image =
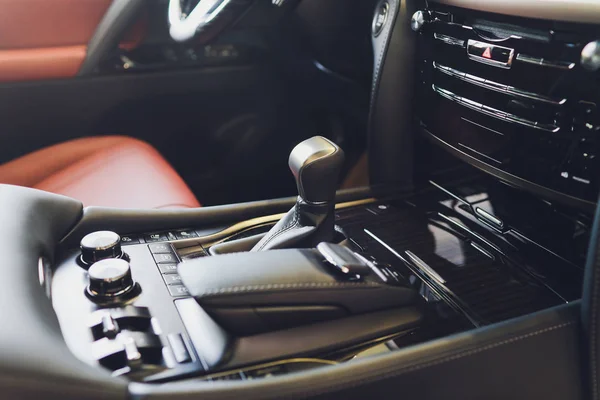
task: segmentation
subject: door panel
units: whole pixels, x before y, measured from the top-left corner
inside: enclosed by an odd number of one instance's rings
[[[370,83],[368,72],[351,77],[342,76],[328,69],[340,64],[328,59],[326,68],[315,62],[315,51],[303,48],[305,22],[316,17],[296,12],[294,7],[275,7],[268,1],[256,1],[243,17],[208,44],[194,40],[184,43],[175,43],[169,35],[166,0],[143,0],[137,25],[134,18],[128,18],[129,34],[121,35],[103,28],[115,13],[114,5],[127,6],[140,1],[134,0],[0,0],[0,164],[47,146],[80,137],[102,135],[126,135],[149,142],[174,166],[203,204],[208,205],[294,195],[297,189],[287,166],[288,153],[297,142],[317,134],[328,136],[344,147],[350,163],[364,150]],[[82,73],[81,64],[88,65],[100,32],[118,37],[89,73]],[[357,21],[362,36],[369,38],[370,17]],[[371,59],[370,51],[355,48],[356,58]],[[351,26],[356,15],[349,14],[344,26]],[[335,34],[342,41],[345,34],[341,30]],[[121,24],[118,31],[127,31]]]
[[[99,23],[113,0],[0,0],[0,82],[63,78],[74,77],[86,56],[87,45]],[[143,31],[143,23],[139,23],[126,39],[123,45],[130,48],[140,41]]]

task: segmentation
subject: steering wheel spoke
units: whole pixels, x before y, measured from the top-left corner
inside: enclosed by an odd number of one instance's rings
[[[235,4],[239,4],[239,1],[229,0],[200,0],[186,17],[182,4],[182,0],[169,0],[168,17],[170,28],[170,35],[175,41],[182,42],[192,39],[197,33],[202,31],[223,14],[226,9],[231,9]],[[247,0],[246,4],[251,3]]]

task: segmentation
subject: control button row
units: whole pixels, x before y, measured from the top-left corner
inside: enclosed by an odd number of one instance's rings
[[[484,88],[507,94],[538,101],[558,106],[566,103],[567,99],[555,99],[542,95],[530,92],[507,85],[499,83],[462,72],[456,69],[442,65],[434,61],[433,64],[433,68],[445,74]]]
[[[197,232],[188,228],[187,230],[182,230],[152,233],[143,235],[129,234],[121,236],[121,245],[131,245],[143,243],[150,243],[163,242],[187,239],[192,238],[196,238],[199,236]]]
[[[180,240],[192,238],[197,238],[198,234],[193,230],[178,230],[180,231],[166,232],[161,232],[148,234],[144,236],[146,243],[162,242],[169,241]]]
[[[177,273],[177,265],[179,261],[170,243],[155,243],[153,244],[149,244],[148,247],[152,255],[166,285],[170,295],[174,297],[189,296],[189,292],[186,287],[182,284],[181,278]]]
[[[440,88],[433,84],[432,87],[435,92],[444,97],[452,101],[476,111],[507,122],[516,123],[527,127],[550,132],[555,133],[559,131],[561,127],[551,124],[546,124],[530,120],[496,109],[457,95],[445,89]]]

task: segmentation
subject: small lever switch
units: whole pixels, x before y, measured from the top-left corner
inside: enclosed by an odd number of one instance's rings
[[[335,269],[345,275],[350,279],[360,279],[370,273],[371,271],[370,267],[363,261],[355,255],[352,251],[345,247],[339,245],[323,242],[317,245],[317,249],[319,252],[331,266],[335,267]]]

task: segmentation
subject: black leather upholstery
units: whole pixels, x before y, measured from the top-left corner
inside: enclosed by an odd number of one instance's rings
[[[221,324],[229,329],[246,334],[260,332],[266,320],[287,321],[280,327],[287,327],[341,317],[351,314],[358,314],[406,306],[417,302],[417,294],[413,289],[385,284],[374,272],[360,281],[349,281],[324,263],[320,254],[314,250],[285,249],[262,252],[229,254],[197,259],[180,264],[178,270],[183,282],[200,305]]]
[[[348,281],[343,277],[337,277],[333,271],[329,271],[322,261],[322,257],[312,250],[287,249],[256,253],[236,253],[198,259],[179,264],[178,270],[186,287],[202,306],[208,308],[246,306],[250,304],[257,306],[267,306],[291,304],[298,305],[338,305],[354,314],[406,305],[413,302],[417,296],[415,291],[406,287],[385,284],[374,273],[359,281]]]
[[[325,241],[331,241],[335,233],[334,226],[335,215],[334,214],[334,203],[316,204],[311,204],[307,203],[299,196],[296,205],[253,247],[252,251],[259,251],[295,247],[314,247],[319,243]]]

